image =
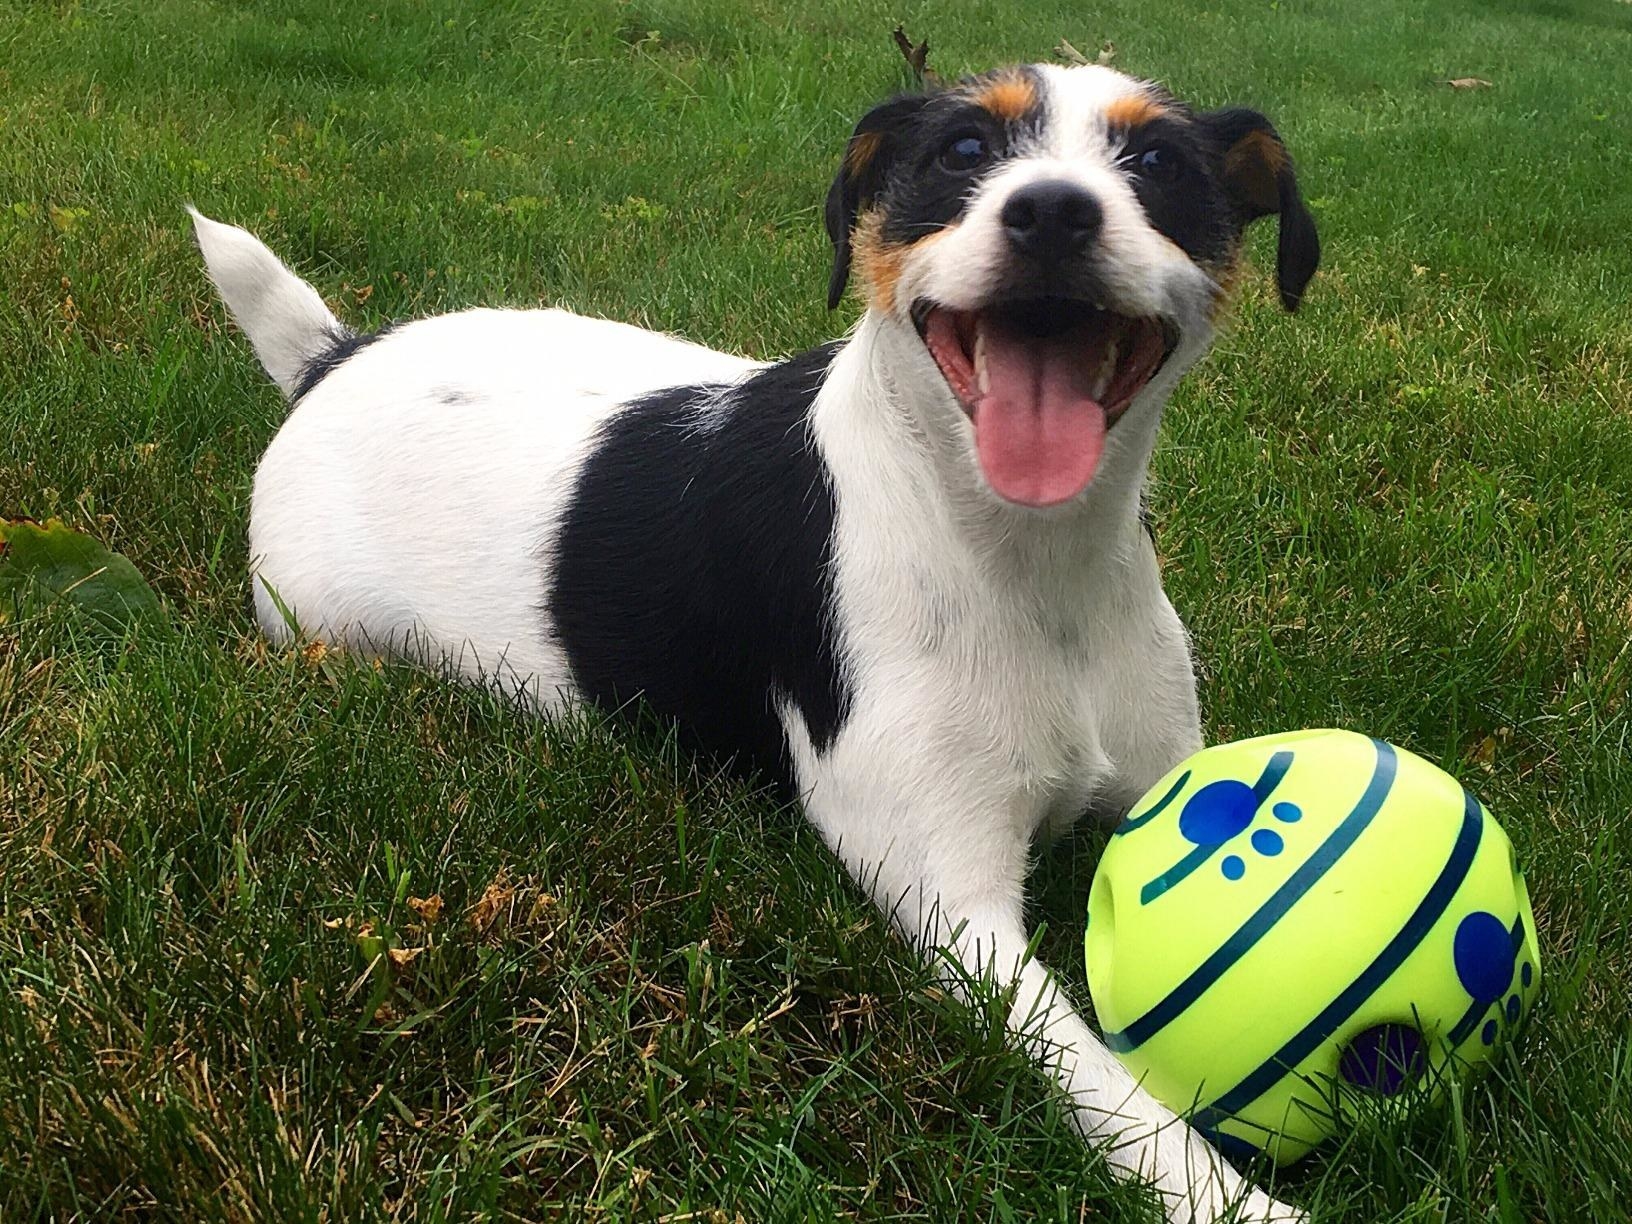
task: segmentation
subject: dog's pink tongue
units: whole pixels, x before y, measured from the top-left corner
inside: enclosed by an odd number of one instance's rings
[[[1085,347],[1083,335],[1072,331],[1045,340],[1025,337],[982,319],[979,325],[986,380],[973,412],[977,454],[990,488],[1008,501],[1030,506],[1052,506],[1077,496],[1090,483],[1103,453],[1107,428],[1106,410],[1089,395],[1087,380],[1098,360]]]

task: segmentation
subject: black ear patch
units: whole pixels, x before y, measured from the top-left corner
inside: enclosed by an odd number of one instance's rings
[[[1320,244],[1314,221],[1303,200],[1288,152],[1267,118],[1252,109],[1230,109],[1197,116],[1197,122],[1209,134],[1219,159],[1220,179],[1242,226],[1269,214],[1278,215],[1277,282],[1283,307],[1295,312],[1320,261]]]
[[[828,288],[828,309],[834,309],[842,300],[851,265],[851,234],[860,213],[880,192],[893,162],[899,156],[914,118],[930,100],[928,95],[903,95],[881,104],[862,117],[849,141],[839,173],[830,188],[825,205],[825,223],[834,248],[834,260]]]

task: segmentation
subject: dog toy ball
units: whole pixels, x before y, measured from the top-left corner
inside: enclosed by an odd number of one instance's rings
[[[1091,887],[1085,944],[1090,992],[1108,1045],[1156,1098],[1189,1119],[1230,1156],[1267,1151],[1277,1163],[1290,1163],[1333,1134],[1358,1093],[1386,1100],[1441,1091],[1446,1063],[1484,1061],[1527,1012],[1539,985],[1535,921],[1509,839],[1479,801],[1435,765],[1386,743],[1343,730],[1308,730],[1219,745],[1193,755],[1152,788],[1110,838]]]

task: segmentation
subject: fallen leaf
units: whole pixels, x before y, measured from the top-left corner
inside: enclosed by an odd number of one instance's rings
[[[424,952],[423,946],[416,948],[391,948],[387,950],[387,956],[394,967],[400,968],[409,964]]]
[[[47,206],[49,219],[58,233],[66,235],[73,233],[81,220],[90,215],[88,210],[68,207],[62,207],[52,204]]]
[[[158,598],[129,560],[105,548],[100,542],[53,519],[43,525],[25,520],[14,522],[0,520],[0,624],[60,601],[89,614],[104,630],[119,632],[138,622],[164,625],[168,621]]]
[[[1445,80],[1443,83],[1454,89],[1463,90],[1472,90],[1489,88],[1493,87],[1493,82],[1475,77],[1464,77]]]
[[[1100,65],[1108,65],[1114,60],[1116,53],[1115,43],[1107,39],[1103,44],[1096,58],[1096,62]]]
[[[903,27],[898,24],[892,33],[893,41],[920,84],[938,82],[937,74],[927,67],[927,57],[930,48],[927,40],[914,45],[906,34]]]
[[[1067,40],[1062,37],[1055,49],[1056,55],[1068,63],[1075,65],[1085,65],[1090,62],[1084,55]]]
[[[426,898],[410,896],[408,900],[409,907],[424,921],[428,924],[434,924],[439,920],[444,908],[444,902],[439,893]]]
[[[482,895],[467,913],[467,922],[479,932],[485,932],[503,910],[507,909],[516,891],[515,887],[509,883],[508,870],[503,867],[486,887]]]

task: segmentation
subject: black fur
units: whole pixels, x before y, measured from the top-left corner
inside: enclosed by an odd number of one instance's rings
[[[1249,109],[1236,108],[1199,115],[1195,121],[1211,143],[1221,184],[1230,200],[1237,224],[1242,228],[1259,217],[1274,214],[1278,217],[1277,283],[1282,305],[1289,311],[1295,311],[1319,264],[1321,248],[1314,220],[1303,200],[1291,160],[1273,126],[1263,114]],[[1275,165],[1258,156],[1243,158],[1231,174],[1231,152],[1250,136],[1260,137],[1278,151]]]
[[[825,199],[825,226],[834,247],[834,261],[829,281],[828,308],[837,308],[847,284],[851,262],[851,235],[860,212],[876,199],[901,149],[910,137],[913,117],[930,102],[926,95],[904,95],[876,106],[858,122],[847,147],[845,160]]]
[[[1132,181],[1137,198],[1153,226],[1180,247],[1193,260],[1204,264],[1224,261],[1240,237],[1241,225],[1221,182],[1219,170],[1220,157],[1204,129],[1180,113],[1170,113],[1138,125],[1125,134],[1121,159]],[[1146,173],[1141,160],[1153,151],[1164,160],[1164,174]]]
[[[555,541],[548,613],[583,696],[610,710],[639,697],[653,713],[677,722],[686,745],[772,779],[791,797],[793,777],[775,702],[787,698],[800,710],[817,751],[826,750],[847,717],[851,697],[837,660],[827,579],[835,507],[829,477],[809,433],[808,410],[838,346],[830,344],[766,370],[726,394],[728,419],[699,428],[697,408],[723,393],[719,386],[683,386],[661,391],[631,405],[606,422],[580,475]]]
[[[307,362],[302,368],[290,400],[291,404],[298,402],[325,378],[359,351],[393,331],[397,324],[389,323],[373,333],[354,333],[344,329],[330,334],[328,347]]]
[[[1030,69],[1020,68],[967,80],[954,89],[934,94],[901,95],[876,107],[859,121],[826,202],[825,219],[835,256],[829,287],[829,309],[837,307],[847,281],[851,259],[851,235],[860,214],[876,203],[883,204],[883,241],[892,244],[907,244],[946,226],[964,212],[977,179],[998,166],[1020,136],[1043,118],[1040,109],[1006,120],[976,102],[984,85],[998,75],[1032,76]],[[939,162],[949,142],[969,134],[984,140],[992,156],[973,173],[956,173]],[[857,160],[858,145],[870,148],[867,157]]]

